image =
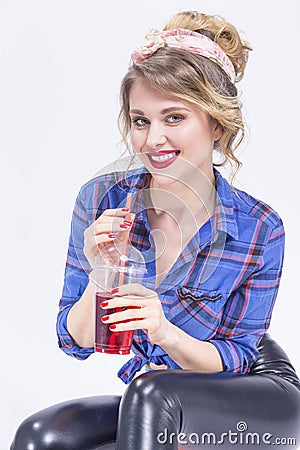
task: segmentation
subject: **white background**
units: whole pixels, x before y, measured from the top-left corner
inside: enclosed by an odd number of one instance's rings
[[[236,185],[272,205],[282,215],[286,230],[286,252],[284,272],[270,331],[287,353],[300,373],[299,336],[299,312],[298,215],[299,119],[299,4],[298,0],[273,1],[207,0],[153,0],[149,2],[132,0],[103,2],[99,0],[0,0],[0,141],[1,163],[1,368],[0,372],[1,414],[0,449],[7,450],[17,425],[28,415],[51,404],[73,398],[104,393],[122,393],[125,387],[115,374],[127,357],[93,355],[83,363],[69,357],[57,348],[55,328],[58,301],[61,293],[71,214],[76,194],[82,184],[121,152],[116,146],[120,139],[116,124],[119,84],[128,66],[130,54],[150,28],[160,28],[169,17],[180,10],[193,9],[222,15],[244,33],[253,46],[244,82],[240,86],[248,130],[248,140],[239,153],[244,165]]]

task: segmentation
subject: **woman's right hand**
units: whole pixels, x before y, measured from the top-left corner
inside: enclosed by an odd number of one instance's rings
[[[94,268],[95,260],[100,250],[116,239],[116,237],[122,239],[122,235],[127,239],[128,237],[128,233],[131,227],[135,217],[135,213],[131,213],[125,208],[119,208],[115,209],[107,209],[84,231],[84,247],[83,251],[91,266]]]

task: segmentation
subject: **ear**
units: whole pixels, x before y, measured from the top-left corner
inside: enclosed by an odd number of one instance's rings
[[[213,137],[214,141],[217,141],[222,137],[224,130],[223,128],[218,121],[216,121],[214,122],[213,133]]]

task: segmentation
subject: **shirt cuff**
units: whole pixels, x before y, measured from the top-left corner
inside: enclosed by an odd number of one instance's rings
[[[69,312],[73,305],[65,307],[59,314],[56,327],[58,338],[58,344],[61,349],[68,355],[80,360],[84,360],[88,358],[90,354],[94,353],[94,348],[83,348],[78,346],[74,341],[68,331],[66,326],[67,320],[67,316]]]
[[[236,343],[229,339],[226,340],[218,339],[208,341],[212,344],[217,348],[221,357],[224,371],[236,373],[241,374],[245,374],[249,372],[252,365],[256,359],[258,355],[258,350],[254,351],[250,348],[246,350],[240,345]]]

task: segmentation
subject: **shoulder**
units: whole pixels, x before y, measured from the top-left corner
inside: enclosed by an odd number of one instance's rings
[[[233,190],[233,206],[235,213],[245,218],[247,217],[255,222],[265,223],[264,224],[272,229],[282,226],[282,220],[278,212],[268,204],[261,200],[254,197],[248,193],[238,189]]]
[[[264,201],[261,200],[238,188],[233,188],[223,176],[217,171],[215,171],[216,175],[218,196],[223,206],[229,226],[233,231],[233,235],[244,236],[252,236],[253,240],[258,232],[267,239],[274,230],[280,228],[283,232],[283,225],[282,220],[278,212],[272,207]]]
[[[270,245],[272,247],[275,242],[277,246],[284,246],[285,234],[284,226],[281,218],[278,212],[267,203],[254,197],[246,192],[241,190],[235,190],[233,196],[233,204],[234,214],[237,224],[238,234],[240,242],[248,242],[252,245],[265,247]]]
[[[79,193],[80,198],[83,200],[96,194],[100,190],[105,192],[116,184],[116,173],[108,173],[104,174],[97,175],[97,174],[81,186]]]

